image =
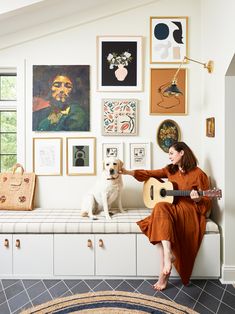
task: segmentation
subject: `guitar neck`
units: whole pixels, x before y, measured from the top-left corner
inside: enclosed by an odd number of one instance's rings
[[[167,190],[165,191],[167,196],[190,196],[191,190]],[[203,191],[197,191],[199,195],[199,196],[203,196],[203,194],[204,196]]]

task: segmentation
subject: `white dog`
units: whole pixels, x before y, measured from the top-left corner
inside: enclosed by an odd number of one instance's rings
[[[122,205],[121,198],[121,192],[123,187],[122,176],[119,172],[123,166],[123,162],[116,158],[110,157],[104,160],[104,169],[102,173],[101,178],[97,180],[95,187],[85,196],[82,203],[81,212],[81,216],[88,216],[93,219],[97,219],[95,215],[103,209],[105,214],[106,219],[111,219],[109,212],[112,203],[117,199],[118,201],[118,207],[121,212],[124,212]]]

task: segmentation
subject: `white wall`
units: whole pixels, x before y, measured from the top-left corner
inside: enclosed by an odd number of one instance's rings
[[[214,217],[221,227],[222,233],[222,257],[223,261],[222,276],[223,281],[235,282],[235,257],[234,244],[235,232],[234,227],[235,223],[234,198],[234,194],[232,190],[233,184],[232,180],[235,174],[235,169],[233,160],[234,150],[232,143],[232,138],[235,130],[234,119],[234,77],[226,78],[226,74],[235,51],[235,43],[230,34],[234,32],[235,26],[234,14],[235,6],[235,2],[232,0],[223,1],[219,0],[202,0],[202,37],[203,56],[214,59],[215,63],[215,70],[212,79],[206,78],[204,88],[204,98],[203,102],[205,107],[204,116],[214,116],[216,120],[216,137],[212,140],[208,138],[204,139],[203,146],[205,165],[213,170],[213,180],[223,191],[223,196],[222,200],[215,204]],[[232,67],[234,70],[234,61]],[[233,71],[233,76],[235,75],[235,71]]]
[[[101,98],[120,98],[127,97],[139,99],[139,137],[125,137],[125,163],[128,168],[128,142],[135,141],[152,141],[152,168],[161,167],[168,163],[168,155],[161,150],[156,143],[156,132],[160,122],[167,118],[172,118],[180,125],[183,140],[190,143],[198,157],[201,161],[202,148],[202,136],[204,125],[201,120],[200,115],[202,109],[200,86],[196,89],[191,87],[201,81],[203,74],[201,70],[194,64],[186,66],[193,69],[188,71],[188,116],[149,116],[149,82],[151,66],[149,62],[149,30],[150,16],[189,16],[189,44],[190,54],[195,58],[200,59],[200,15],[200,5],[195,1],[181,0],[180,5],[169,0],[164,0],[115,15],[110,14],[108,17],[38,39],[4,50],[0,54],[2,64],[5,58],[15,60],[16,58],[21,62],[25,58],[25,88],[23,82],[19,88],[25,89],[26,119],[26,146],[25,163],[27,170],[32,171],[32,137],[43,136],[60,136],[64,139],[68,136],[97,136],[97,169],[98,175],[102,168],[101,145],[103,141],[123,140],[123,138],[101,136]],[[91,132],[48,133],[32,133],[32,68],[34,64],[90,64],[91,91],[90,95],[91,103]],[[97,67],[96,60],[96,35],[134,35],[143,36],[143,65],[144,92],[130,93],[96,92]],[[66,164],[64,144],[64,158],[63,162],[64,174],[60,177],[39,177],[36,200],[37,206],[63,208],[79,208],[82,196],[90,186],[94,184],[95,177],[72,177],[65,174]],[[143,206],[142,195],[142,184],[137,183],[134,179],[125,177],[124,207]],[[135,196],[130,198],[129,194]],[[169,65],[173,67],[178,65]]]

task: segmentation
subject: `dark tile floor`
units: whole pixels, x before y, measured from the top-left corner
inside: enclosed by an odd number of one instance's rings
[[[183,286],[180,280],[175,279],[171,279],[167,289],[161,292],[157,292],[152,289],[152,284],[156,282],[152,280],[140,280],[136,279],[130,280],[113,280],[108,280],[0,280],[0,314],[20,313],[22,309],[43,303],[58,297],[68,296],[73,294],[109,290],[114,290],[134,292],[155,296],[174,301],[178,303],[189,307],[202,314],[209,314],[213,313],[220,314],[230,314],[235,313],[235,288],[231,285],[222,285],[219,280],[192,280],[189,286]]]

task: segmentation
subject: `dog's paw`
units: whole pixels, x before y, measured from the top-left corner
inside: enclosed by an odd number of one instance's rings
[[[92,215],[89,217],[93,220],[98,220],[97,216],[93,215]]]
[[[109,216],[105,216],[106,220],[111,220],[111,217]]]

